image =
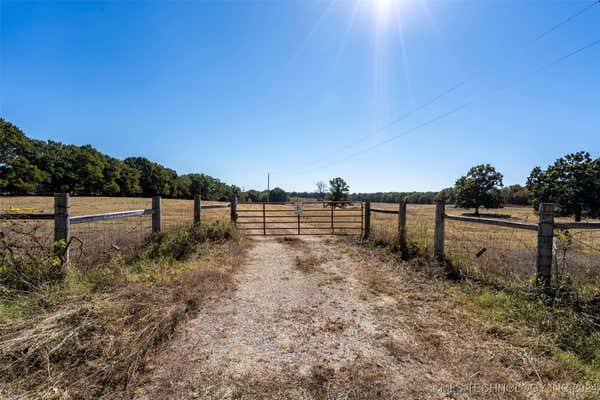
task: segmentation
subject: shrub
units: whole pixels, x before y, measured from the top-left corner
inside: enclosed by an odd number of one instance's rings
[[[190,257],[196,250],[198,244],[208,241],[219,242],[236,239],[240,236],[234,225],[220,222],[215,222],[210,224],[196,225],[185,228],[181,228],[173,232],[162,232],[154,237],[142,251],[138,256],[147,256],[152,259],[157,258],[168,258],[176,260],[184,260]]]
[[[37,234],[38,226],[30,228],[16,223],[9,226],[6,233],[0,231],[0,296],[9,296],[21,292],[26,292],[38,290],[48,284],[62,280],[65,273],[62,258],[54,256],[52,251],[46,247],[39,238]],[[54,248],[60,252],[67,244],[63,241],[54,244]]]
[[[218,222],[208,224],[200,226],[202,240],[207,240],[211,241],[218,242],[229,240],[234,240],[239,238],[239,232],[233,224]]]

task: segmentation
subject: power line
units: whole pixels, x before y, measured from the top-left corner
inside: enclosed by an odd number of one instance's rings
[[[386,139],[378,142],[366,148],[350,154],[343,158],[337,160],[329,165],[337,164],[370,151],[385,144],[389,143],[418,130],[448,117],[475,103],[477,99],[472,99],[449,111],[438,115],[431,119],[425,122]],[[556,65],[571,57],[595,46],[600,45],[600,38],[557,58],[552,61],[537,68],[524,76],[520,79],[503,86],[497,87],[478,97],[482,97],[486,94],[507,90],[513,87],[520,82],[529,77],[535,75]],[[303,171],[310,172],[312,169]]]
[[[592,3],[581,9],[575,13],[569,16],[563,20],[537,36],[534,40],[534,42],[538,41],[559,28],[592,8],[597,5],[600,4],[600,0],[594,0]]]
[[[370,139],[373,135],[377,135],[406,119],[417,112],[426,108],[433,104],[439,100],[475,79],[476,78],[472,76],[457,83],[416,107],[380,127],[372,135],[364,135],[354,142],[341,147],[340,150],[346,149]],[[574,19],[588,11],[598,4],[600,4],[600,0],[594,0],[592,3],[572,14],[553,26],[541,33],[529,43],[535,43]],[[547,65],[535,72],[539,72],[556,64],[569,57],[588,48],[585,46],[574,52],[554,61],[554,64]],[[320,159],[310,163],[310,164],[322,162]],[[588,47],[592,47],[598,43],[591,43]],[[507,85],[509,88],[511,85]]]

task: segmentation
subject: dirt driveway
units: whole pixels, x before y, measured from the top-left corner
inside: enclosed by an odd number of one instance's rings
[[[238,272],[236,290],[208,301],[196,318],[188,323],[151,367],[147,383],[135,393],[138,399],[380,399],[555,398],[526,388],[544,381],[545,361],[536,359],[522,349],[509,345],[479,322],[473,321],[468,312],[443,292],[444,283],[387,261],[340,240],[317,237],[304,237],[292,240],[261,238],[249,251],[246,263]],[[490,389],[485,384],[522,384],[516,393]],[[480,386],[456,386],[449,392],[450,385],[484,385]]]

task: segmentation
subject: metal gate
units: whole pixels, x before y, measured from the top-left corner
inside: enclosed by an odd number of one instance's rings
[[[236,221],[239,228],[248,235],[275,236],[302,235],[360,235],[363,230],[364,207],[362,202],[358,203],[347,201],[337,202],[325,201],[300,203],[286,202],[277,202],[261,203],[243,202],[237,203],[236,212]]]

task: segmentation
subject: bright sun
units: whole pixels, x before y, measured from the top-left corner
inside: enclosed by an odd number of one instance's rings
[[[376,11],[378,15],[387,14],[389,13],[391,6],[394,1],[395,0],[372,0],[375,4]]]
[[[392,19],[401,0],[370,0],[374,11],[375,15],[376,22],[379,27],[385,27],[388,23],[390,19]]]

